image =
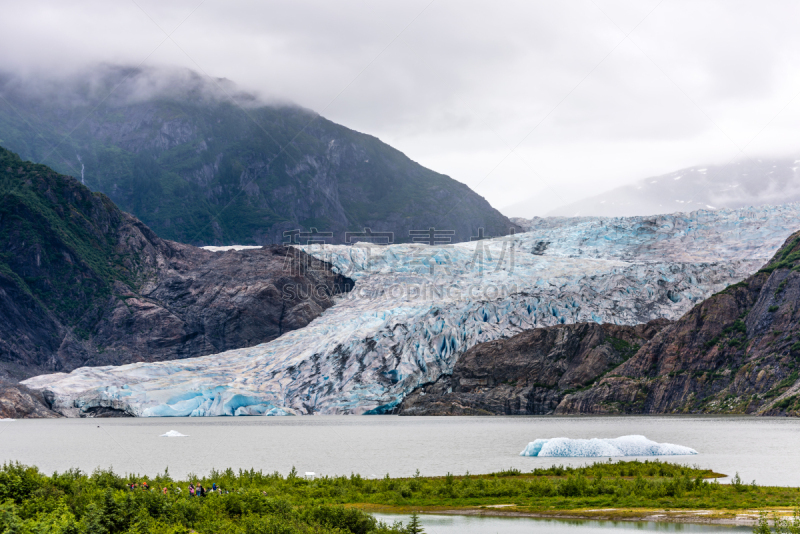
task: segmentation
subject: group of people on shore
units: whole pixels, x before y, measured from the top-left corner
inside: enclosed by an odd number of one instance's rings
[[[205,494],[211,493],[226,494],[230,492],[224,491],[214,483],[212,483],[212,487],[208,490],[199,483],[195,486],[190,483],[189,488],[189,492],[190,496],[196,496],[203,497],[207,495]]]
[[[212,488],[205,488],[199,482],[196,486],[192,483],[190,483],[188,489],[190,497],[204,497],[208,494],[214,493],[221,494],[228,494],[230,491],[223,491],[216,483],[212,483]],[[144,491],[153,491],[145,480],[141,483],[130,483],[126,485],[128,489],[132,491],[138,489]],[[171,491],[177,494],[183,493],[181,487],[170,485],[169,487],[165,486],[160,490],[165,496]]]

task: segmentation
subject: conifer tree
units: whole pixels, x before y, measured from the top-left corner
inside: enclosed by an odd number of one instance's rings
[[[424,534],[424,530],[419,521],[418,513],[412,513],[410,521],[406,530],[407,534]]]

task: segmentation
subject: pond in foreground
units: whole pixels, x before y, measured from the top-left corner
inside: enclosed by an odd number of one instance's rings
[[[723,532],[733,534],[741,532],[753,532],[750,527],[719,525],[699,525],[671,523],[613,521],[592,521],[512,518],[436,515],[419,515],[419,519],[427,534],[548,534],[607,534],[620,531],[650,531],[670,533],[674,532],[697,533],[710,533]],[[396,514],[373,514],[379,519],[389,524],[399,520],[408,525],[409,516]]]

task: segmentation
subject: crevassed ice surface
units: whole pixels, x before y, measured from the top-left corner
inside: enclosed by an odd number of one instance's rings
[[[684,446],[667,443],[659,443],[652,441],[641,435],[631,435],[608,439],[601,438],[585,439],[572,439],[563,437],[548,439],[538,439],[529,443],[519,456],[560,457],[609,457],[642,456],[691,455],[699,454],[694,449]]]
[[[385,413],[395,408],[412,389],[451,372],[459,355],[475,344],[513,335],[527,328],[586,321],[634,324],[660,317],[676,319],[700,300],[756,271],[800,224],[800,204],[750,209],[707,211],[662,216],[607,219],[544,219],[529,221],[530,231],[510,237],[441,246],[414,244],[303,247],[311,254],[331,263],[334,269],[356,280],[355,288],[308,325],[263,345],[185,360],[78,369],[72,372],[38,376],[23,382],[30,387],[51,391],[55,409],[73,417],[98,406],[120,409],[139,416],[283,415],[321,413]],[[304,294],[315,288],[295,287],[289,289]]]

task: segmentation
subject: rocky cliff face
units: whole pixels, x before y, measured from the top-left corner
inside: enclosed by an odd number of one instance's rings
[[[731,286],[700,303],[675,322],[659,321],[629,327],[584,323],[525,331],[511,338],[475,345],[456,362],[452,374],[415,390],[402,404],[398,413],[408,415],[517,414],[549,414],[752,413],[770,415],[800,415],[800,272],[800,232],[794,234],[763,268],[745,280]]]
[[[11,419],[34,418],[56,418],[63,416],[49,409],[49,403],[44,394],[40,391],[32,390],[24,386],[17,384],[12,384],[7,383],[0,383],[0,418]]]
[[[278,245],[239,252],[212,252],[161,239],[139,220],[119,210],[105,195],[93,193],[75,179],[57,174],[46,167],[24,162],[14,154],[0,148],[0,318],[0,370],[6,378],[21,379],[45,372],[69,371],[82,366],[97,366],[187,358],[267,342],[290,330],[303,327],[333,304],[333,296],[350,288],[350,280],[332,273],[327,265],[298,250]]]
[[[476,345],[464,353],[455,364],[452,375],[444,375],[437,382],[419,388],[405,398],[398,411],[402,415],[539,415],[552,413],[567,394],[589,386],[598,378],[620,365],[670,322],[662,318],[648,323],[634,326],[588,323],[555,326],[528,330],[510,338]]]
[[[104,192],[122,209],[135,215],[161,237],[198,245],[285,243],[283,232],[298,229],[334,233],[326,242],[343,243],[347,232],[363,232],[365,226],[376,232],[394,232],[396,242],[410,242],[409,230],[453,230],[453,242],[470,240],[482,227],[488,236],[505,235],[516,226],[463,183],[425,168],[378,139],[334,123],[310,111],[291,105],[266,105],[227,82],[214,82],[196,73],[107,67],[86,73],[84,78],[48,84],[48,80],[23,80],[0,73],[0,138],[4,145],[29,160],[44,163],[65,174],[79,177],[91,190]]]

